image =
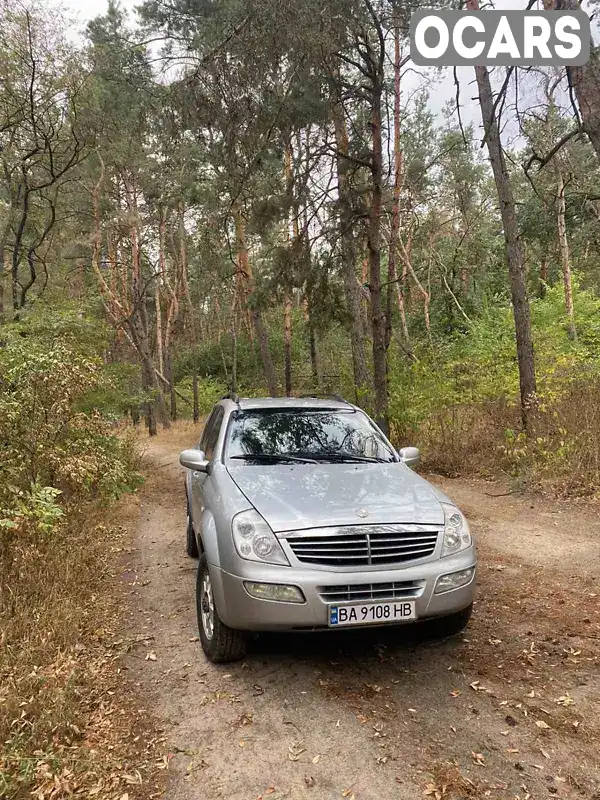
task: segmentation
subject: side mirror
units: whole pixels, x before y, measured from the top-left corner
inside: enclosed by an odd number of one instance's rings
[[[188,449],[181,452],[179,458],[180,464],[188,469],[200,472],[207,473],[210,462],[206,460],[205,454],[203,451],[195,449]]]
[[[398,453],[402,461],[409,467],[413,467],[419,464],[420,460],[420,452],[418,448],[414,447],[405,447],[400,449]]]

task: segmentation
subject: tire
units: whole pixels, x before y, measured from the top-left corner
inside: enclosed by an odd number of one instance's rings
[[[445,638],[457,635],[464,631],[467,626],[472,615],[473,607],[471,603],[467,608],[450,615],[432,620],[425,623],[427,635],[433,638]]]
[[[246,655],[247,650],[248,636],[246,632],[232,629],[227,626],[220,620],[215,606],[209,569],[204,552],[200,557],[197,574],[196,597],[199,636],[202,648],[208,660],[214,663],[222,663],[234,661],[241,659]]]
[[[187,501],[187,510],[186,533],[186,552],[189,557],[197,559],[199,556],[198,546],[192,522],[191,512],[190,510],[189,501]]]

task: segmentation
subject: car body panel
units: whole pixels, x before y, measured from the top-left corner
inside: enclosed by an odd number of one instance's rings
[[[439,559],[423,564],[415,564],[402,568],[378,569],[376,581],[372,573],[368,576],[361,570],[334,574],[306,568],[297,569],[251,562],[241,565],[235,574],[216,568],[211,568],[211,577],[220,618],[230,627],[239,628],[242,621],[244,629],[257,631],[328,628],[328,603],[321,596],[320,587],[358,585],[373,582],[381,583],[423,581],[422,591],[414,597],[418,620],[448,615],[463,610],[473,601],[473,581],[465,587],[438,595],[433,593],[437,576],[474,566],[476,561],[474,548],[470,548],[454,556],[442,559],[442,570]],[[244,588],[244,580],[268,583],[283,583],[300,587],[306,598],[306,604],[286,603],[262,600],[251,597]]]
[[[415,523],[443,525],[444,517],[442,508],[431,486],[401,462],[389,463],[296,464],[277,464],[260,467],[242,465],[228,468],[232,478],[247,498],[275,532],[298,530],[308,528],[364,523]]]

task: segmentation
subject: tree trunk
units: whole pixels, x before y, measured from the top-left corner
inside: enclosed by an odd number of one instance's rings
[[[173,365],[171,353],[167,353],[165,357],[165,377],[169,383],[170,407],[170,417],[171,421],[177,421],[177,396],[173,374]]]
[[[252,272],[249,260],[245,236],[245,224],[239,209],[235,209],[234,214],[238,260],[238,269],[242,275],[244,294],[244,301],[243,309],[250,307],[251,318],[259,345],[264,372],[268,390],[271,396],[278,396],[278,384],[269,344],[268,332],[264,324],[260,310],[252,304],[252,297],[254,290],[254,284]]]
[[[163,338],[162,321],[162,315],[160,293],[159,276],[155,275],[155,295],[156,341],[157,364],[160,372],[164,372]]]
[[[189,286],[187,246],[185,224],[185,209],[182,203],[179,210],[179,233],[180,255],[181,283],[183,293],[189,313],[189,322],[192,334],[192,340],[196,345],[196,331],[194,315],[194,310],[191,298]]]
[[[533,344],[531,330],[530,312],[525,275],[523,249],[518,226],[515,202],[501,142],[489,72],[485,66],[476,66],[475,71],[478,88],[485,138],[497,190],[504,233],[515,328],[517,356],[520,384],[521,415],[524,428],[527,428],[531,409],[535,401],[536,385]],[[478,10],[478,0],[467,0],[467,9]]]
[[[198,373],[196,368],[194,368],[193,375],[193,420],[196,425],[199,421],[199,416],[200,418],[199,409]]]
[[[142,366],[147,376],[147,388],[153,388],[156,400],[148,405],[153,407],[149,413],[149,431],[156,423],[155,410],[164,428],[170,428],[170,421],[165,402],[163,390],[156,374],[155,365],[152,357],[146,307],[146,298],[142,282],[140,240],[137,216],[137,196],[135,188],[127,187],[127,193],[128,211],[132,213],[133,219],[130,229],[131,255],[131,283],[132,311],[128,318],[128,324],[132,337],[142,361]]]
[[[285,143],[285,169],[286,189],[292,212],[292,227],[290,232],[289,220],[287,220],[286,228],[288,244],[288,250],[286,262],[284,309],[284,374],[285,394],[289,397],[292,393],[292,352],[291,347],[292,319],[291,315],[292,305],[291,293],[292,281],[291,273],[296,255],[297,248],[299,244],[299,209],[294,190],[293,153],[291,139],[288,137]]]
[[[578,103],[583,129],[587,135],[599,159],[600,159],[600,50],[592,44],[589,61],[581,66],[567,66],[566,70],[570,86],[572,86]],[[547,11],[557,9],[564,11],[582,10],[579,0],[563,0],[559,3],[554,0],[544,0],[544,7]]]
[[[556,181],[556,198],[557,234],[563,279],[565,303],[565,307],[568,323],[568,335],[571,340],[575,340],[577,336],[574,315],[570,255],[566,224],[566,205],[564,180],[560,157],[557,152],[552,159],[551,164],[553,168]],[[553,146],[554,140],[553,121],[556,113],[555,92],[560,80],[560,74],[553,81],[547,75],[545,92],[548,104],[545,123],[548,149]]]
[[[291,338],[291,316],[292,302],[290,297],[287,294],[284,300],[284,361],[285,383],[285,394],[289,397],[292,393],[292,361]]]
[[[568,320],[568,334],[570,339],[575,340],[577,337],[574,315],[573,297],[571,271],[570,256],[566,227],[566,208],[564,187],[564,183],[561,169],[557,162],[556,168],[557,180],[557,222],[558,238],[563,278],[565,302],[565,308]]]
[[[145,422],[148,429],[149,436],[156,436],[157,432],[155,403],[149,398],[144,401],[144,408]],[[153,389],[155,384],[153,372],[148,363],[142,363],[142,386],[144,391],[149,394]]]
[[[545,298],[548,279],[548,268],[549,264],[547,256],[543,256],[540,261],[539,283],[538,296],[541,299]]]
[[[403,265],[402,280],[398,281],[397,268],[398,239],[400,227],[400,199],[402,184],[402,176],[403,156],[401,148],[400,127],[400,75],[401,71],[400,46],[400,28],[396,25],[394,30],[394,182],[388,264],[388,281],[386,303],[386,350],[388,349],[391,339],[393,326],[392,297],[395,291],[401,320],[402,333],[406,346],[410,347],[409,335],[404,304],[404,285],[407,274],[406,265]]]
[[[315,328],[309,312],[308,326],[309,338],[309,344],[312,376],[313,384],[316,390],[320,390],[322,384],[322,380],[319,355]]]
[[[369,270],[373,351],[374,388],[375,392],[375,420],[385,433],[389,431],[388,417],[387,375],[385,337],[385,319],[382,301],[381,280],[381,245],[380,240],[383,185],[382,138],[382,122],[381,113],[383,70],[378,70],[373,84],[371,107],[372,141],[372,154],[371,165],[372,187],[367,241],[369,256]]]
[[[352,209],[348,173],[350,163],[348,159],[349,149],[348,136],[343,111],[340,102],[336,101],[333,107],[333,117],[335,130],[337,154],[336,162],[337,170],[341,258],[346,305],[349,318],[352,359],[354,379],[357,393],[361,390],[370,393],[372,385],[368,367],[362,323],[360,290],[357,281],[355,267],[355,247],[354,243]]]

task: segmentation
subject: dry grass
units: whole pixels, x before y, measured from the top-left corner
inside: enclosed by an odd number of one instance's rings
[[[520,486],[546,491],[558,497],[591,496],[600,492],[600,386],[594,382],[573,383],[567,393],[554,402],[542,403],[532,419],[532,428],[528,437],[522,433],[518,409],[503,402],[483,404],[476,406],[457,406],[439,411],[423,423],[416,434],[400,436],[400,440],[416,440],[423,449],[425,469],[448,476],[467,475],[495,475],[502,473],[518,482]]]
[[[112,524],[116,513],[132,522],[137,516],[137,503],[130,497],[115,508],[110,517],[97,506],[89,505],[68,514],[69,524],[53,534],[15,544],[10,566],[5,561],[0,588],[0,614],[2,627],[0,657],[0,796],[8,798],[53,798],[72,797],[121,798],[126,792],[132,799],[141,785],[144,797],[149,797],[148,784],[154,773],[155,762],[160,761],[160,744],[152,734],[147,717],[138,706],[118,669],[119,649],[115,645],[123,599],[116,582],[128,541],[126,529]]]
[[[190,420],[181,420],[173,423],[169,429],[164,429],[159,427],[158,434],[153,440],[159,442],[167,439],[169,444],[182,449],[195,446],[198,442],[200,438],[204,421],[204,417],[197,425]],[[140,449],[143,453],[149,441],[146,429],[140,425],[138,432],[138,440]]]

